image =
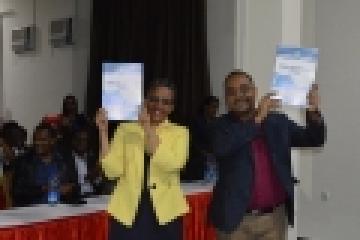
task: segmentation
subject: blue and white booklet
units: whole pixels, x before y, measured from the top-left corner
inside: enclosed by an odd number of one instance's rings
[[[299,106],[303,107],[307,106],[307,95],[312,85],[315,81],[315,76],[318,60],[318,49],[314,48],[304,48],[294,47],[278,46],[276,52],[276,60],[275,71],[272,83],[272,89],[277,94],[276,98],[280,99],[283,105],[294,106]]]
[[[102,107],[107,110],[109,120],[119,120],[130,121],[137,120],[143,97],[143,86],[144,70],[143,63],[102,63]]]

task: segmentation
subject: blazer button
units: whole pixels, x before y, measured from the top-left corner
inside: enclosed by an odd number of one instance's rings
[[[150,189],[153,189],[151,190],[156,189],[156,184],[154,183],[150,186]]]

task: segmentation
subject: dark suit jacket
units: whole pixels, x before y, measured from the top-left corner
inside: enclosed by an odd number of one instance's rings
[[[90,151],[87,154],[87,163],[88,179],[94,190],[93,194],[98,195],[99,195],[103,194],[104,186],[104,180],[102,177],[101,172],[97,164],[98,160],[98,155]],[[67,159],[71,159],[69,164],[72,169],[75,169],[76,175],[76,182],[77,184],[75,189],[74,190],[77,197],[81,197],[81,189],[79,185],[79,181],[75,162],[75,157],[72,152],[66,152],[65,155]]]
[[[38,204],[46,193],[42,190],[41,186],[36,185],[36,175],[40,160],[34,154],[33,149],[29,153],[25,154],[22,158],[18,159],[14,165],[14,170],[12,191],[13,197],[14,206],[25,206],[33,204]],[[75,194],[77,176],[74,168],[69,164],[68,159],[66,159],[61,155],[57,153],[53,155],[53,160],[57,165],[59,170],[60,182],[61,184],[70,183],[74,184],[73,192],[72,192],[65,196],[61,196],[61,201],[66,202],[73,197],[74,192]]]
[[[240,224],[249,204],[252,186],[253,174],[253,163],[251,149],[250,145],[255,136],[263,130],[275,170],[282,184],[288,195],[289,202],[293,203],[294,187],[294,179],[291,172],[291,147],[314,147],[323,146],[325,139],[325,126],[323,121],[319,122],[311,121],[307,115],[307,126],[303,127],[298,125],[288,118],[287,115],[278,113],[271,113],[261,126],[252,122],[240,123],[233,120],[230,115],[223,115],[217,122],[212,134],[212,144],[214,153],[218,162],[219,172],[219,176],[218,181],[214,189],[212,202],[210,206],[210,217],[215,227],[220,230],[227,232],[231,232]],[[289,215],[294,216],[291,211]]]

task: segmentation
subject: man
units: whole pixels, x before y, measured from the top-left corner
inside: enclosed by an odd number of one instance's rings
[[[73,136],[72,141],[72,145],[71,158],[77,172],[77,182],[79,187],[79,191],[80,195],[84,196],[94,194],[100,194],[101,192],[102,178],[100,165],[98,164],[98,160],[97,155],[90,147],[89,140],[91,132],[89,128],[85,127],[76,131]]]
[[[87,121],[86,117],[82,114],[79,113],[78,106],[78,102],[75,96],[71,95],[66,95],[63,100],[63,104],[62,113],[60,117],[61,119],[61,124],[60,128],[68,128],[73,131],[74,131],[83,127],[87,125]]]
[[[33,134],[33,149],[22,158],[16,161],[14,168],[13,185],[13,200],[15,206],[24,206],[32,204],[42,204],[47,203],[49,186],[50,183],[56,176],[60,183],[60,191],[61,201],[68,201],[72,199],[76,181],[76,175],[75,170],[71,168],[69,164],[58,154],[54,150],[54,145],[56,134],[50,125],[42,124],[37,126]]]
[[[84,114],[79,113],[78,106],[78,102],[75,96],[71,95],[66,95],[63,100],[62,113],[58,115],[58,123],[53,123],[53,125],[57,130],[57,140],[58,138],[56,149],[60,152],[64,152],[69,149],[71,149],[72,140],[71,139],[74,133],[78,130],[87,126],[88,126],[88,122]]]
[[[317,86],[314,85],[308,96],[307,123],[306,127],[299,126],[288,118],[285,114],[278,113],[273,111],[280,103],[269,94],[263,97],[260,101],[257,108],[255,106],[257,91],[251,76],[247,72],[233,71],[225,78],[225,97],[228,113],[220,118],[217,122],[212,135],[213,151],[219,164],[219,178],[214,190],[210,213],[211,219],[217,230],[217,236],[219,240],[284,240],[286,228],[285,219],[285,206],[287,202],[293,203],[294,187],[294,179],[291,173],[291,147],[318,147],[323,145],[325,140],[325,126],[319,110],[319,99]],[[292,212],[287,212],[291,216]]]

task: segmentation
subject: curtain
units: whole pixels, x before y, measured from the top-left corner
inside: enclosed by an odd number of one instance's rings
[[[209,82],[206,34],[206,0],[157,0],[153,1],[143,0],[93,0],[90,59],[89,77],[87,87],[87,112],[91,117],[101,104],[101,65],[103,61],[114,62],[143,62],[145,72],[144,81],[145,89],[149,82],[158,77],[167,77],[176,84],[177,90],[176,106],[171,120],[185,125],[196,113],[201,102],[209,93],[210,86]]]

